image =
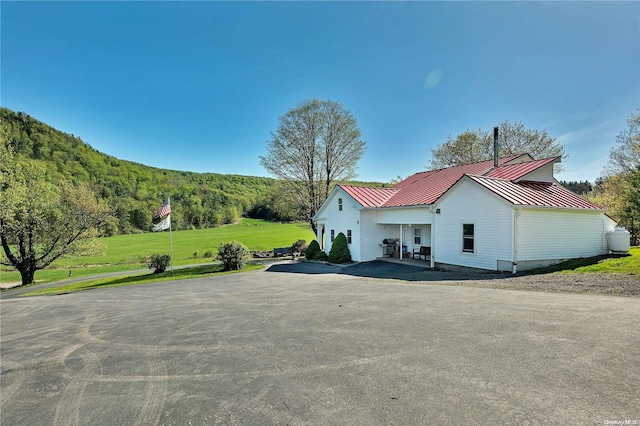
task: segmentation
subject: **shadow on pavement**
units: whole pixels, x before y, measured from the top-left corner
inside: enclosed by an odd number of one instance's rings
[[[265,270],[268,272],[280,272],[291,273],[310,274],[314,275],[321,274],[334,274],[339,273],[343,268],[342,266],[332,265],[322,263],[310,262],[293,262],[291,263],[280,263],[272,265]]]
[[[279,272],[309,274],[338,274],[370,278],[403,280],[408,281],[453,281],[476,280],[488,280],[511,277],[511,274],[472,272],[456,272],[434,271],[428,268],[378,261],[371,261],[345,266],[332,265],[313,262],[299,262],[273,265],[266,269],[267,272]]]

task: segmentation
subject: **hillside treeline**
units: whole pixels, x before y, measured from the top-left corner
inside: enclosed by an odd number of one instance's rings
[[[47,169],[47,176],[52,182],[67,181],[88,183],[97,195],[107,201],[112,209],[113,215],[102,231],[104,235],[109,235],[150,231],[152,215],[167,197],[171,196],[172,226],[177,230],[210,227],[236,222],[242,215],[277,220],[293,220],[299,213],[279,195],[278,182],[270,178],[175,171],[155,168],[132,162],[121,160],[97,151],[77,137],[57,130],[23,113],[1,108],[2,140],[12,148],[18,159],[38,160],[44,163]]]

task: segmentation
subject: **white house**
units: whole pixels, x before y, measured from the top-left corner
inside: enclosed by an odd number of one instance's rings
[[[499,159],[414,174],[391,188],[373,188],[337,185],[313,218],[318,228],[317,239],[324,251],[328,253],[334,237],[341,231],[347,238],[352,258],[356,261],[370,261],[390,254],[393,248],[382,244],[386,240],[395,240],[397,247],[393,255],[400,258],[413,257],[429,260],[429,266],[446,268],[452,266],[514,272],[554,264],[568,259],[608,253],[606,234],[614,229],[616,223],[606,215],[604,209],[562,187],[553,177],[553,165],[561,160],[559,156],[535,161],[528,153]],[[423,252],[428,256],[419,256],[421,246]]]

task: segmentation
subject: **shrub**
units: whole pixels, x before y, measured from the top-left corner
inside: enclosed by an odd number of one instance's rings
[[[204,253],[203,257],[206,258],[212,258],[214,257],[213,254],[212,250],[208,250]]]
[[[243,268],[250,255],[248,248],[236,241],[232,241],[225,243],[220,243],[218,251],[217,259],[221,261],[225,270],[239,270]]]
[[[304,240],[300,239],[293,243],[291,247],[292,253],[295,257],[295,255],[299,255],[301,251],[303,251],[306,247],[306,240]]]
[[[167,267],[170,263],[171,259],[171,256],[167,254],[162,255],[158,254],[154,254],[149,257],[147,261],[147,265],[149,269],[154,269],[154,274],[158,273],[162,273],[166,271]]]
[[[351,257],[346,237],[341,231],[336,237],[333,242],[329,255],[329,261],[333,263],[347,263],[351,261]]]
[[[193,253],[193,257],[197,259],[198,258],[200,257],[200,253],[199,250],[197,250]]]
[[[320,251],[315,253],[313,260],[320,261],[328,261],[328,259],[329,259],[327,255],[324,251]]]
[[[321,250],[319,244],[316,240],[313,240],[307,247],[305,252],[305,256],[307,260],[318,260],[315,257],[317,253],[321,252]]]

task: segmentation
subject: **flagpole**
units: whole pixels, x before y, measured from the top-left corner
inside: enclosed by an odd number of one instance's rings
[[[171,272],[172,277],[173,275],[173,262],[172,243],[172,228],[171,219],[169,219],[169,223],[170,227],[169,226],[170,234],[170,258]],[[168,197],[169,206],[170,208],[170,197]]]

